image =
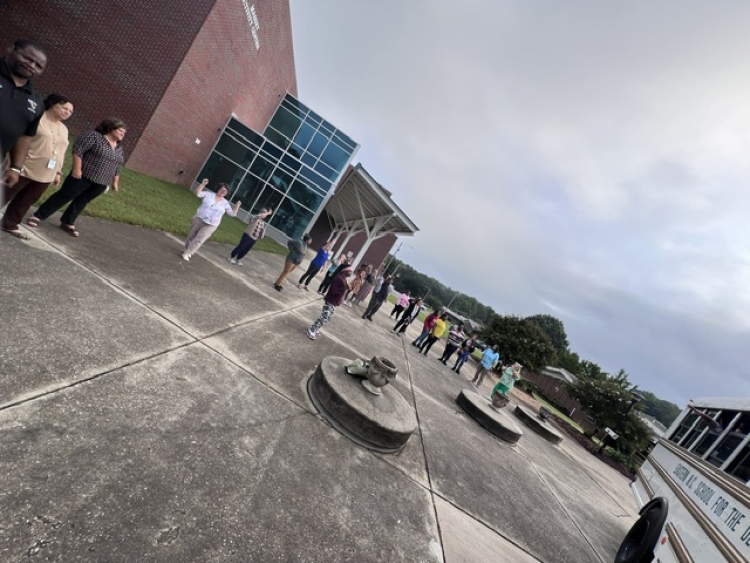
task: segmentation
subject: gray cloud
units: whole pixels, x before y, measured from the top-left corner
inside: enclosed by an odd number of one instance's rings
[[[639,385],[679,404],[699,395],[734,395],[749,392],[742,345],[750,328],[750,291],[746,287],[750,266],[747,187],[750,176],[750,79],[746,72],[750,41],[746,28],[750,6],[743,3],[670,2],[613,4],[585,1],[561,3],[489,0],[356,3],[345,0],[291,1],[300,97],[362,144],[358,159],[388,190],[422,230],[399,255],[415,267],[507,314],[553,313],[565,323],[573,350],[612,371],[623,367]]]

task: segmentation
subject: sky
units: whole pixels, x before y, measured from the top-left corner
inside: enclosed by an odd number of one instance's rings
[[[550,314],[564,322],[571,350],[614,374],[622,367],[637,386],[683,407],[690,398],[750,396],[750,286],[750,71],[750,3],[742,1],[694,1],[628,2],[511,0],[380,0],[290,0],[299,98],[362,145],[355,158],[384,187],[420,230],[413,238],[405,238],[397,258],[504,315]]]

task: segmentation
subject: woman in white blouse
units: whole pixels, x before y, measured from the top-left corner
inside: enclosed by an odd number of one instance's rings
[[[196,196],[203,200],[191,222],[190,230],[185,243],[185,250],[182,255],[183,260],[188,261],[209,238],[218,227],[222,217],[225,213],[233,217],[237,214],[241,204],[239,200],[232,206],[224,197],[228,192],[228,186],[223,183],[218,184],[216,193],[204,189],[209,182],[205,178],[196,190]]]

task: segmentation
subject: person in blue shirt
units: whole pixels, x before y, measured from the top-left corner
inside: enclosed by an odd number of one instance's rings
[[[318,251],[316,255],[311,262],[306,272],[300,278],[297,286],[300,290],[304,288],[308,292],[308,285],[315,275],[324,267],[328,260],[331,246],[330,244],[324,244]]]
[[[474,378],[472,379],[472,383],[478,388],[479,388],[486,374],[499,360],[499,345],[495,344],[484,350],[481,360],[477,368]]]

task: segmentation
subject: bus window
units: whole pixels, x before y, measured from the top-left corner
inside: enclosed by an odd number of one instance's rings
[[[722,434],[724,434],[726,429],[734,430],[740,426],[743,416],[747,416],[747,413],[740,415],[739,411],[729,410],[722,410],[717,417],[713,417],[716,421],[716,425],[712,426],[709,424],[709,430],[703,434],[703,435],[691,450],[695,454],[702,457],[709,451]]]
[[[691,428],[698,419],[698,415],[693,413],[689,413],[680,424],[679,426],[670,439],[674,443],[678,444]]]
[[[746,444],[740,453],[729,465],[726,470],[727,473],[733,477],[744,483],[750,482],[750,444]]]

